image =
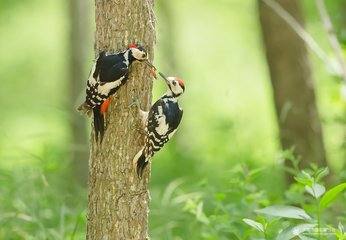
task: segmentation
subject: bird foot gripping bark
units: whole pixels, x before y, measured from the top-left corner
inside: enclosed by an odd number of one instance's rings
[[[91,107],[85,102],[79,106],[76,110],[82,114],[83,115],[88,116],[86,117],[91,117],[92,115],[92,107]]]
[[[150,68],[150,76],[156,79],[157,79],[157,69],[155,67],[151,67],[153,68]]]

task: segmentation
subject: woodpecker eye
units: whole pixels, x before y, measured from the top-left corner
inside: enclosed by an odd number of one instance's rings
[[[173,81],[172,85],[173,84],[175,87],[176,85],[176,81]]]
[[[144,59],[146,57],[146,53],[143,53],[142,56]]]

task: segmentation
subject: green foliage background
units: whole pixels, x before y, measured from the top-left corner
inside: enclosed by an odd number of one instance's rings
[[[181,76],[186,82],[187,89],[182,101],[184,116],[182,127],[168,146],[156,155],[152,169],[151,190],[152,194],[151,227],[152,239],[235,239],[233,233],[248,240],[253,232],[240,220],[253,215],[253,210],[270,204],[289,202],[285,196],[292,192],[296,201],[299,197],[295,191],[285,186],[283,181],[282,160],[277,134],[278,134],[267,67],[263,52],[255,0],[233,0],[201,1],[185,0],[169,1],[172,25],[167,26],[167,16],[160,11],[164,0],[160,0],[156,6],[158,39],[154,63],[167,74]],[[84,239],[87,190],[75,183],[70,163],[74,146],[70,144],[69,112],[83,97],[83,90],[73,106],[69,103],[68,88],[69,36],[70,30],[68,1],[46,0],[0,1],[0,106],[2,110],[0,116],[0,239]],[[315,56],[311,53],[317,92],[319,109],[322,119],[329,163],[338,178],[337,182],[345,181],[345,146],[342,146],[345,125],[344,104],[340,98],[340,83]],[[313,1],[303,0],[308,30],[327,51],[331,52]],[[328,1],[328,7],[337,27],[340,39],[344,43],[345,31],[342,25],[346,12],[341,12],[343,1]],[[93,40],[92,35],[82,43],[90,46],[89,58],[86,62],[85,79],[93,58]],[[327,216],[337,225],[337,215],[345,217],[345,211],[338,208]],[[163,83],[155,82],[154,100],[161,95],[165,87]],[[168,65],[166,60],[173,52],[175,57],[175,71]],[[85,28],[94,29],[94,22],[85,22]],[[166,48],[167,41],[174,43],[171,50]],[[260,168],[254,176],[248,173]],[[172,31],[172,35],[167,38],[167,31]]]

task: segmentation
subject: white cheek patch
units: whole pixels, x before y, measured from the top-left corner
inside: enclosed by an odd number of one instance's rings
[[[132,49],[132,54],[134,57],[134,58],[138,59],[142,60],[140,59],[146,59],[142,57],[144,53],[144,52],[139,50],[135,48]]]
[[[158,108],[158,113],[159,113],[156,120],[157,120],[158,124],[158,127],[155,128],[156,132],[160,135],[162,136],[167,134],[166,133],[168,132],[169,127],[167,123],[166,122],[166,118],[163,114],[163,110],[161,106],[159,107]]]
[[[172,85],[171,84],[171,88],[174,94],[178,95],[182,93],[183,91],[183,90],[180,86],[179,84],[174,85],[176,86]]]

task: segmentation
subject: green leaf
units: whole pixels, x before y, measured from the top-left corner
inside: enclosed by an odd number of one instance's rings
[[[205,224],[209,224],[209,220],[207,216],[204,214],[203,209],[203,202],[200,202],[197,207],[196,210],[196,216],[197,220]]]
[[[312,182],[314,182],[310,179],[305,178],[297,176],[298,177],[294,177],[294,178],[297,182],[302,184],[305,185],[311,185]]]
[[[320,204],[320,208],[323,209],[328,207],[337,197],[340,193],[346,189],[346,183],[342,183],[334,187],[325,193],[324,195],[321,199]]]
[[[317,183],[314,183],[311,187],[309,186],[305,186],[305,190],[311,195],[315,198],[317,199],[324,194],[325,190],[325,187],[324,186]]]
[[[341,222],[339,222],[338,225],[338,230],[342,233],[344,233],[344,228]]]
[[[248,176],[253,177],[262,172],[267,169],[265,167],[261,167],[256,169],[251,170],[248,174]]]
[[[303,170],[301,172],[304,177],[308,179],[312,179],[313,181],[313,177],[307,172]]]
[[[310,186],[314,183],[314,179],[309,173],[305,171],[301,171],[298,176],[294,177],[295,180],[300,183],[304,185],[306,185]]]
[[[274,205],[275,206],[270,206],[262,209],[256,210],[254,211],[257,213],[263,214],[271,216],[282,217],[286,218],[299,219],[308,220],[312,218],[302,209],[297,207],[292,206]]]
[[[261,232],[264,232],[264,226],[260,223],[250,219],[244,218],[243,221],[250,226]]]
[[[226,198],[226,194],[224,193],[219,192],[221,193],[216,193],[215,196],[215,200],[219,202],[221,202],[225,200]]]
[[[162,204],[163,206],[167,206],[171,203],[173,196],[176,191],[184,182],[182,179],[176,179],[168,184],[168,185],[164,191],[162,198]]]
[[[289,240],[294,238],[298,236],[302,233],[307,231],[315,227],[315,224],[302,224],[292,227],[290,227],[284,230],[280,233],[276,239],[277,240]]]
[[[326,168],[321,168],[317,170],[315,174],[315,178],[316,182],[320,181],[321,179],[329,174],[329,170],[328,167],[324,167]]]

